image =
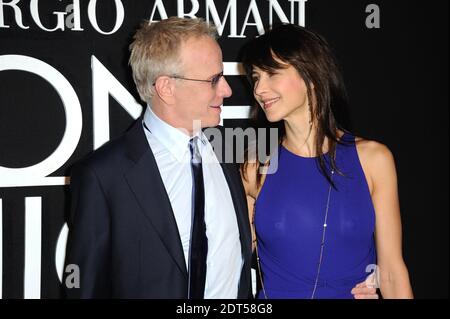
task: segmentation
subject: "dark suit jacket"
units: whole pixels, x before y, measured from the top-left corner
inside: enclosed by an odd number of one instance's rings
[[[79,266],[80,274],[80,288],[68,288],[64,284],[66,296],[72,298],[187,298],[187,289],[188,276],[181,242],[173,212],[152,151],[149,146],[139,119],[131,130],[117,140],[109,142],[73,168],[71,182],[71,212],[69,220],[69,235],[66,254],[66,265],[75,264]],[[244,262],[239,285],[238,298],[247,298],[251,296],[250,270],[251,256],[251,239],[245,195],[236,164],[222,164],[222,168],[230,189],[236,213]]]

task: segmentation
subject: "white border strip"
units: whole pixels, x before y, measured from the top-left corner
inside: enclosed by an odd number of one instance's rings
[[[231,76],[245,75],[245,71],[243,66],[242,63],[236,62],[225,62],[223,63],[224,69],[224,75]]]
[[[25,252],[24,287],[24,299],[40,299],[41,295],[41,244],[42,222],[42,197],[25,197]]]
[[[250,114],[251,106],[244,105],[246,106],[224,106],[222,107],[221,118],[224,119],[248,119]]]
[[[41,186],[51,186],[70,185],[70,177],[62,176],[57,177],[47,177],[41,178],[43,177],[25,179],[21,178],[19,179],[9,180],[5,181],[5,180],[0,181],[0,188],[5,187],[18,187]]]

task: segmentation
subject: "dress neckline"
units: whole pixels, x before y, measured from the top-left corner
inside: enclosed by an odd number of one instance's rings
[[[286,151],[286,153],[287,153],[295,157],[306,160],[315,160],[319,158],[319,156],[308,157],[306,156],[302,156],[295,153],[286,148],[283,144],[280,144],[280,147]],[[348,139],[351,135],[346,132],[343,132],[345,133],[341,136],[340,141],[347,141],[350,139]],[[328,156],[329,152],[327,150],[327,152],[322,155],[324,156]],[[337,148],[339,145],[341,144],[337,144]]]

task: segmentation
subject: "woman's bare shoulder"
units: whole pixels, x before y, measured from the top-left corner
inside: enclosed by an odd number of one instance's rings
[[[356,147],[361,160],[370,163],[380,161],[384,162],[393,160],[393,156],[391,152],[387,146],[377,141],[364,139],[360,137],[355,137]]]
[[[360,162],[367,180],[371,194],[372,194],[379,184],[385,185],[389,181],[396,181],[396,172],[394,159],[393,155],[387,146],[376,141],[363,139],[358,137],[355,138],[356,146]]]

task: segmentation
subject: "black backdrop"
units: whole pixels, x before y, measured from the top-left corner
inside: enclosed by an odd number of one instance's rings
[[[287,18],[320,32],[330,41],[342,66],[351,101],[351,117],[354,133],[385,143],[392,151],[397,164],[404,236],[404,254],[416,298],[448,298],[448,1],[443,1],[333,0],[217,0],[213,1],[137,0],[84,0],[4,1],[0,4],[0,294],[1,298],[58,298],[60,294],[56,262],[61,260],[65,242],[64,220],[68,205],[68,185],[71,165],[107,139],[116,137],[129,127],[134,118],[124,109],[139,111],[137,104],[130,97],[139,101],[127,64],[129,42],[134,31],[142,19],[149,19],[158,4],[153,19],[160,21],[163,8],[168,16],[182,14],[181,3],[187,13],[199,4],[196,16],[206,18],[207,6],[213,4],[222,21],[229,3],[230,10],[220,41],[226,62],[238,62],[238,53],[243,44],[258,33],[255,24],[259,16],[263,25],[270,23],[270,4],[281,9]],[[225,101],[223,125],[228,126],[247,126],[245,108],[252,103],[241,76],[231,70],[226,73],[234,92],[233,97]],[[380,11],[380,28],[367,28],[366,19],[371,13],[365,11],[369,4],[376,4]],[[48,158],[61,144],[67,147],[56,157]],[[280,21],[279,15],[273,10],[273,22]],[[304,13],[304,20],[300,19],[299,11]],[[119,18],[123,7],[123,21]],[[103,110],[103,115],[93,115]]]

